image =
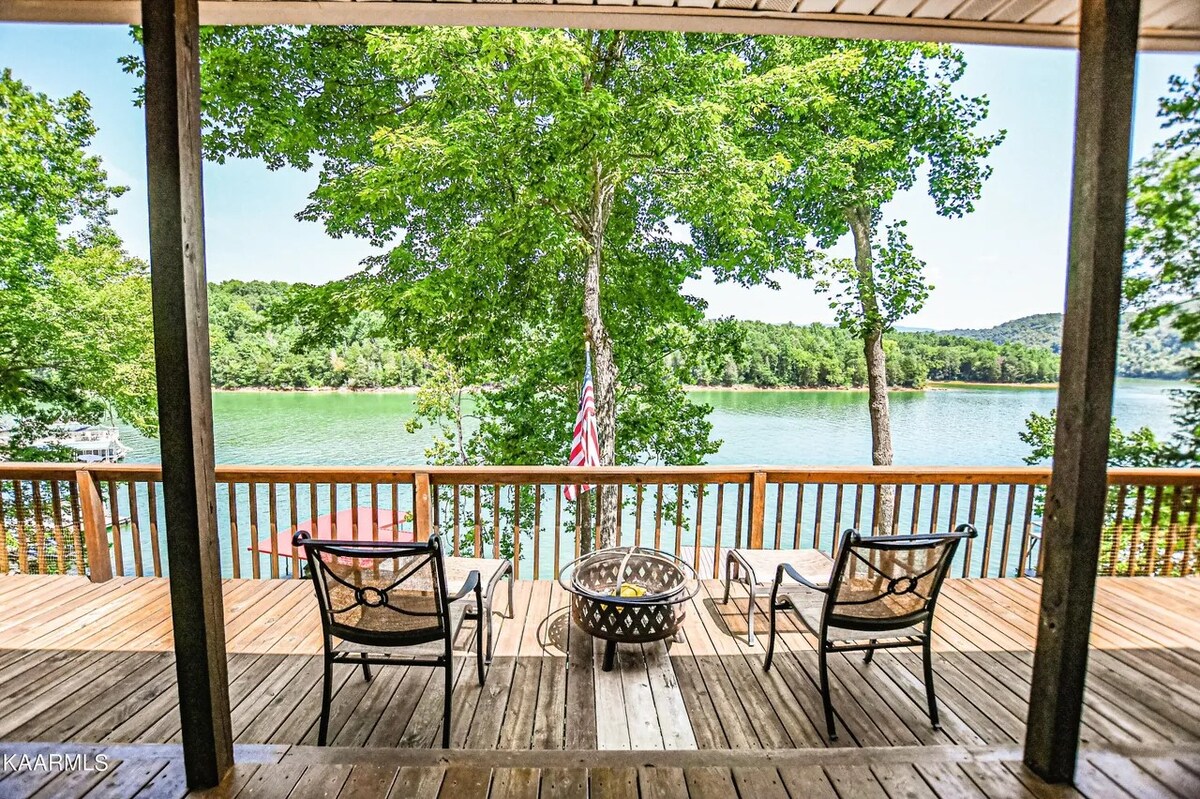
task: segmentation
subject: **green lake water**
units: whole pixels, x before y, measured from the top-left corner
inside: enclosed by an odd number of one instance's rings
[[[214,397],[216,460],[223,464],[401,465],[422,463],[430,438],[428,432],[406,433],[405,422],[412,414],[412,394],[325,392],[217,392]],[[713,434],[724,443],[710,460],[712,464],[864,465],[870,463],[870,438],[866,391],[697,391],[692,399],[712,405]],[[890,397],[896,463],[912,465],[1016,465],[1028,450],[1018,437],[1030,412],[1048,413],[1055,405],[1056,391],[1044,388],[966,387],[894,393]],[[1171,432],[1169,390],[1183,384],[1165,381],[1120,380],[1115,397],[1115,414],[1123,429],[1147,425],[1161,436]],[[131,447],[130,462],[157,462],[157,443],[126,430],[122,437]],[[565,430],[574,425],[573,417],[562,421]]]
[[[429,433],[407,434],[404,423],[412,414],[412,394],[221,392],[214,396],[216,459],[221,464],[284,465],[414,465],[423,463]],[[867,465],[870,461],[870,438],[865,391],[706,391],[693,393],[694,400],[712,405],[713,435],[724,442],[710,463],[730,465]],[[1046,413],[1055,407],[1056,391],[1044,388],[962,387],[892,394],[891,405],[896,463],[912,465],[1020,465],[1027,448],[1018,438],[1031,411]],[[798,530],[805,546],[818,537],[821,548],[829,549],[836,526],[852,524],[855,492],[846,492],[839,516],[832,497],[827,495],[818,535],[811,499],[798,524],[795,516],[796,488],[787,488],[781,506],[768,490],[766,529],[781,533],[780,546],[792,546],[792,531]],[[1158,381],[1121,380],[1115,396],[1116,416],[1125,429],[1147,425],[1162,437],[1171,433],[1170,390],[1182,384]],[[697,498],[692,488],[685,491],[682,514],[674,515],[675,487],[664,489],[663,548],[716,544],[716,487],[708,487],[703,524],[696,524]],[[251,573],[249,487],[238,486],[239,546],[231,547],[228,488],[217,488],[218,524],[224,574],[232,575],[230,553],[237,549],[243,576]],[[125,430],[131,462],[157,462],[157,443]],[[735,492],[725,495],[720,546],[731,547],[737,516]],[[1017,546],[1003,553],[998,535],[989,555],[993,568],[1017,569],[1022,555]],[[269,486],[256,487],[258,538],[271,529]],[[552,577],[554,540],[548,521],[541,528],[541,577]],[[944,501],[936,525],[929,517],[932,502],[927,496],[920,512],[922,529],[953,524]],[[530,508],[526,505],[522,536],[522,575],[530,575]],[[289,527],[291,513],[285,488],[275,496],[280,529]],[[297,486],[297,518],[302,525],[310,516],[308,486]],[[563,560],[569,560],[573,547],[570,506],[564,507]],[[654,524],[652,495],[648,494],[641,522],[649,537]],[[542,519],[553,519],[554,491],[543,494]],[[622,521],[627,532],[638,526],[630,497]],[[331,508],[326,488],[318,489],[317,512],[324,515]],[[992,496],[987,486],[978,495],[980,525]],[[348,486],[339,488],[338,508],[350,508],[354,501]],[[398,488],[399,508],[412,508],[411,487]],[[1000,510],[1007,506],[1009,489],[1002,487],[995,500]],[[983,566],[982,546],[972,554],[972,569]],[[129,544],[124,551],[126,573],[134,573]],[[1017,489],[1017,512],[1025,507],[1025,489]],[[138,500],[140,518],[147,519],[146,495]],[[380,494],[379,507],[391,507],[390,491]],[[120,492],[121,517],[129,516],[128,501]],[[360,489],[358,505],[370,503],[368,489]],[[149,550],[146,524],[140,530],[144,552]],[[444,519],[452,516],[447,496],[442,497]],[[131,544],[132,526],[124,525],[123,537]],[[491,515],[484,511],[484,527],[490,531]],[[775,520],[778,507],[785,509],[781,523]],[[563,420],[564,429],[573,425],[573,418]],[[469,531],[473,523],[464,519],[463,530]]]

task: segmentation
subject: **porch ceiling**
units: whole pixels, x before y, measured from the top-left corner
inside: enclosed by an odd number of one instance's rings
[[[606,28],[801,35],[1063,47],[1078,46],[1079,0],[555,0],[455,0],[384,0],[375,2],[343,0],[200,0],[201,24],[375,24],[379,25],[444,24]],[[0,20],[135,24],[140,21],[140,0],[0,0]],[[1143,0],[1140,47],[1144,50],[1200,50],[1200,0]]]

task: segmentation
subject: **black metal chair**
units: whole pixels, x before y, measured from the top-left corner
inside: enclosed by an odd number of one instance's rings
[[[818,636],[819,679],[829,740],[837,740],[827,669],[827,657],[830,652],[865,651],[865,663],[871,662],[875,649],[922,646],[929,717],[935,729],[940,729],[933,677],[931,651],[931,629],[938,595],[961,540],[977,536],[976,528],[964,523],[954,533],[900,536],[861,537],[854,529],[844,531],[828,587],[817,586],[786,563],[778,567],[771,599],[770,639],[763,669],[770,671],[777,632],[777,612],[793,608],[806,628]],[[810,605],[812,594],[781,593],[780,588],[785,574],[806,588],[826,595],[821,608]]]
[[[324,678],[318,744],[324,746],[327,742],[332,689],[332,668],[335,663],[361,665],[365,680],[371,680],[371,665],[420,665],[444,668],[445,682],[442,747],[449,748],[453,681],[452,640],[461,623],[465,606],[455,601],[474,591],[478,618],[483,619],[483,598],[478,572],[472,570],[454,595],[448,592],[442,547],[436,533],[425,543],[402,543],[367,541],[324,541],[312,539],[306,530],[295,534],[292,545],[304,549],[320,607],[324,645]],[[481,686],[485,681],[482,624],[477,624],[476,639],[478,676]],[[424,647],[411,657],[400,657],[396,650],[408,647]]]

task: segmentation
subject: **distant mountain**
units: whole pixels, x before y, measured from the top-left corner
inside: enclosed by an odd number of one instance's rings
[[[1183,345],[1177,334],[1167,326],[1135,334],[1125,328],[1121,334],[1118,357],[1118,372],[1121,376],[1172,379],[1179,379],[1187,374],[1181,362],[1184,355],[1195,352],[1195,348]],[[1042,348],[1058,353],[1061,345],[1062,313],[1047,313],[1028,316],[1006,322],[991,328],[981,329],[961,329],[942,331],[948,335],[953,335],[999,343],[1018,343],[1028,346]]]

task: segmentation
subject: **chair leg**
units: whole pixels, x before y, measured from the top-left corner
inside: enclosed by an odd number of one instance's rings
[[[926,687],[929,716],[934,730],[941,730],[936,699],[932,661],[931,641],[930,637],[926,637],[923,646],[924,676]]]
[[[322,696],[322,705],[318,738],[318,745],[323,746],[327,745],[332,689],[332,660],[326,655],[324,662],[324,670]]]
[[[493,616],[489,605],[486,615],[486,663],[490,665],[493,658]],[[479,621],[480,625],[484,623],[482,617]],[[480,626],[480,633],[482,634],[483,628]]]
[[[372,678],[372,674],[370,665],[367,661],[367,654],[362,654],[362,668],[364,680],[369,682]]]
[[[483,617],[485,609],[482,598],[477,596],[477,604],[479,611],[476,627],[476,655],[479,685],[483,686],[485,680],[484,645],[484,633],[482,625],[479,623]],[[489,629],[490,627],[490,618],[491,614],[489,605],[486,609],[489,621]]]
[[[749,600],[747,615],[748,627],[747,641],[749,646],[756,646],[756,641],[754,633],[754,617],[757,609],[754,576],[751,576],[748,584]]]
[[[769,616],[769,637],[768,646],[764,663],[764,671],[769,672],[772,662],[776,636],[777,610],[774,603],[772,603]]]
[[[837,736],[829,686],[826,645],[822,641],[819,650],[819,668],[820,686],[829,741],[837,741]]]
[[[725,563],[724,588],[724,592],[722,604],[728,604],[730,597],[731,573],[733,564],[731,555],[727,555]]]
[[[866,650],[864,658],[864,664],[870,664],[873,658],[874,652],[875,650],[873,645],[876,643],[876,639],[871,639],[869,642],[872,646]]]
[[[445,672],[444,698],[443,721],[442,747],[446,749],[450,748],[451,726],[451,715],[453,683],[453,676],[452,657],[448,651],[444,668]]]
[[[509,571],[507,576],[508,590],[508,619],[515,619],[514,592],[514,579],[512,571]]]

